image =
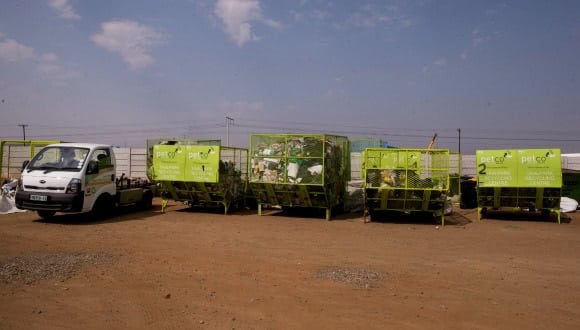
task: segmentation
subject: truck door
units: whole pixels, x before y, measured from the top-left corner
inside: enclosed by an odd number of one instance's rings
[[[95,149],[89,159],[89,162],[93,164],[97,164],[98,170],[90,173],[91,166],[88,166],[84,184],[85,190],[85,195],[83,209],[87,209],[90,210],[98,197],[105,193],[109,194],[112,198],[116,195],[115,174],[115,167],[112,159],[111,150],[107,148],[102,149]]]

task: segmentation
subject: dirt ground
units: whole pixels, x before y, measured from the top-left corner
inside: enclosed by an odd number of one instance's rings
[[[562,224],[536,218],[476,220],[476,211],[456,209],[443,228],[433,221],[402,218],[363,223],[361,214],[341,215],[332,221],[271,210],[261,217],[250,209],[226,216],[218,212],[191,210],[179,203],[170,203],[165,213],[160,212],[160,200],[155,200],[154,210],[144,212],[122,212],[105,221],[94,222],[77,215],[62,215],[49,222],[41,221],[33,211],[0,216],[0,289],[0,329],[426,329],[580,329],[580,212],[563,215]]]

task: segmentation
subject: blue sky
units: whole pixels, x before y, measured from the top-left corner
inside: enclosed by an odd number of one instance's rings
[[[394,146],[426,148],[434,134],[438,133],[437,147],[458,150],[458,129],[461,129],[461,152],[472,153],[477,149],[526,148],[542,147],[561,148],[563,152],[580,152],[580,1],[516,1],[408,0],[404,1],[256,0],[108,0],[92,1],[70,0],[23,0],[3,2],[0,12],[0,139],[22,139],[22,124],[26,124],[26,138],[109,143],[122,146],[144,147],[147,138],[168,137],[217,138],[232,145],[246,147],[251,133],[323,133],[384,139]],[[226,117],[233,118],[232,127],[226,128]]]

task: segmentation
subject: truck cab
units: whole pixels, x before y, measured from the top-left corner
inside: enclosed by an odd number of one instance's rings
[[[99,144],[79,143],[61,143],[46,146],[29,161],[24,162],[16,198],[16,206],[21,209],[34,210],[43,218],[50,218],[57,212],[91,212],[103,215],[111,211],[113,207],[118,205],[121,199],[124,203],[147,203],[150,207],[153,193],[148,187],[139,187],[132,190],[131,198],[121,196],[130,192],[129,186],[123,188],[116,179],[116,166],[115,156],[111,146]]]

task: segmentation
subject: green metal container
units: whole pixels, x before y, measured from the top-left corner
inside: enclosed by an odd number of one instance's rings
[[[332,209],[342,209],[347,195],[347,184],[350,179],[350,159],[349,142],[348,137],[322,134],[252,134],[250,138],[249,184],[258,204],[258,212],[261,216],[263,204],[277,205],[287,207],[299,207],[322,208],[326,210],[326,219],[330,221]]]
[[[367,148],[363,154],[362,170],[363,176],[365,216],[375,211],[389,210],[393,211],[412,212],[416,211],[440,213],[442,225],[444,222],[444,209],[449,189],[450,175],[449,149],[401,149]]]
[[[510,149],[506,150],[476,150],[476,157],[478,184],[477,182],[478,215],[479,219],[490,210],[531,211],[541,211],[545,213],[552,212],[557,213],[558,223],[560,222],[560,202],[562,191],[562,180],[561,157],[559,149]]]
[[[190,140],[185,139],[178,141],[173,140],[163,141],[157,141],[162,144],[153,144],[148,147],[148,159],[151,159],[151,165],[148,172],[151,181],[159,183],[164,209],[167,199],[186,202],[193,206],[210,206],[214,204],[223,205],[225,215],[232,205],[242,205],[244,201],[247,177],[247,149],[221,146],[215,141],[203,140]]]

